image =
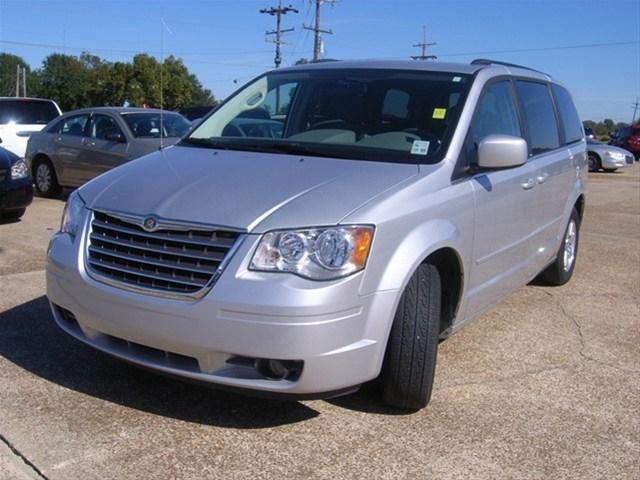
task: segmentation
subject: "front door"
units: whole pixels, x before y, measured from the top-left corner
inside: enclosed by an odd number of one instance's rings
[[[89,130],[89,135],[84,145],[82,178],[84,183],[101,174],[122,164],[127,161],[128,144],[124,135],[121,129],[114,118],[109,115],[103,114],[93,114],[91,120],[91,124]]]
[[[473,261],[471,268],[468,294],[469,300],[467,311],[468,316],[473,317],[493,305],[527,281],[525,272],[535,253],[535,249],[531,240],[533,232],[540,221],[537,211],[536,182],[537,167],[532,161],[518,167],[480,172],[471,179],[474,192],[476,217],[475,222]],[[509,79],[502,79],[489,84],[484,91],[473,120],[470,133],[476,146],[484,137],[493,134],[503,134],[522,137],[523,135],[515,102],[514,89]]]

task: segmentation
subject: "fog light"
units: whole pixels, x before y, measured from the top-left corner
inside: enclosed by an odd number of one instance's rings
[[[302,362],[300,361],[265,359],[256,359],[254,363],[254,367],[259,374],[268,379],[273,380],[281,380],[285,379],[292,380],[296,380],[300,375],[302,368]]]

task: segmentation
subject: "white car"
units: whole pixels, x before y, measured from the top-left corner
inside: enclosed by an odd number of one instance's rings
[[[40,131],[52,120],[62,113],[59,107],[54,101],[46,99],[19,97],[0,97],[0,137],[2,141],[2,146],[20,157],[24,158],[29,137],[32,133]]]
[[[587,138],[588,163],[590,172],[596,172],[601,169],[608,173],[613,172],[620,168],[632,166],[634,162],[634,157],[632,153],[622,148],[611,145],[601,143]]]

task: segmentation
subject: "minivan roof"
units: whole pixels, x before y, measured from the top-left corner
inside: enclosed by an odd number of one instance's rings
[[[505,74],[514,74],[552,80],[548,75],[523,66],[509,65],[488,61],[481,63],[461,63],[434,61],[396,60],[328,60],[315,63],[310,63],[279,69],[280,72],[303,70],[346,69],[387,69],[444,72],[467,74],[471,75],[481,70],[492,69]]]

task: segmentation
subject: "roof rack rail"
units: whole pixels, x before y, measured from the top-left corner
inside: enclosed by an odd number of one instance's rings
[[[543,74],[549,76],[547,73],[525,66],[517,64],[500,61],[488,59],[478,58],[480,59],[475,59],[470,63],[473,65],[498,65],[511,67],[520,68],[532,71]]]

